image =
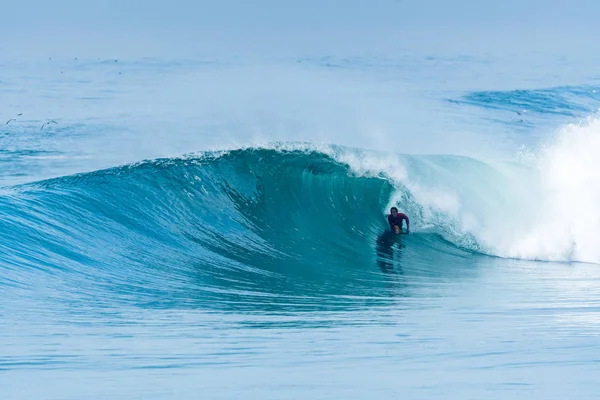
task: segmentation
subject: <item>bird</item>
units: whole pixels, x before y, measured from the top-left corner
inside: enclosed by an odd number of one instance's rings
[[[15,118],[12,118],[7,121],[5,125],[8,125],[10,122],[15,121],[16,121],[16,117],[22,116],[24,114],[20,113],[18,114],[17,114]]]
[[[57,122],[53,120],[51,120],[49,121],[44,123],[40,129],[41,131],[44,127],[45,126],[51,123],[57,124]]]

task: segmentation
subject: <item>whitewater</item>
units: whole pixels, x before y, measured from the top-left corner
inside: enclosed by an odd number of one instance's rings
[[[148,399],[311,398],[594,398],[598,392],[600,308],[600,182],[598,176],[600,141],[600,86],[595,72],[598,59],[591,51],[573,52],[539,44],[516,48],[517,39],[506,32],[490,46],[463,48],[463,28],[457,25],[441,47],[441,36],[412,24],[405,29],[423,34],[419,46],[395,44],[407,35],[354,36],[348,27],[343,41],[327,30],[312,38],[302,24],[298,35],[255,34],[273,41],[272,49],[246,44],[234,50],[226,34],[245,21],[201,26],[218,33],[189,43],[198,24],[168,8],[156,15],[145,9],[137,33],[162,31],[150,23],[181,25],[181,43],[161,36],[156,43],[130,34],[108,44],[112,28],[77,47],[77,36],[49,30],[63,45],[49,42],[33,53],[4,43],[0,68],[0,197],[0,398],[5,399],[65,399],[98,398]],[[391,234],[386,218],[392,206],[410,216],[410,234]],[[133,11],[121,4],[122,15],[94,8],[98,21],[119,25]],[[372,6],[361,8],[349,26],[376,26]],[[316,23],[328,17],[326,3],[318,14],[298,10],[293,14]],[[29,17],[39,22],[50,10],[42,3]],[[268,9],[286,21],[293,16],[272,3]],[[63,8],[68,28],[70,12],[87,21],[77,9]],[[10,21],[0,31],[17,32],[19,28]],[[324,46],[304,49],[305,40]],[[275,21],[262,13],[255,21]]]

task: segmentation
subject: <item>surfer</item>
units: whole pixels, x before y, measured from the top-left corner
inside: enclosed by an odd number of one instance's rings
[[[403,213],[399,213],[397,207],[392,207],[390,210],[390,215],[388,215],[388,221],[390,225],[391,230],[397,234],[402,233],[402,221],[406,219],[406,227],[407,225],[406,233],[408,234],[410,230],[409,225],[409,218]]]

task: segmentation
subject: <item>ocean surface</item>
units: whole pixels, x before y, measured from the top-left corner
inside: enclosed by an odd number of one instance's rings
[[[600,184],[599,178],[600,122],[595,116],[600,103],[599,58],[592,54],[573,59],[556,52],[515,57],[499,52],[438,54],[400,49],[385,56],[336,56],[325,54],[271,57],[120,58],[35,56],[0,61],[0,331],[0,397],[4,399],[269,399],[594,398],[600,393]],[[385,216],[391,205],[410,216],[410,235],[390,235]]]

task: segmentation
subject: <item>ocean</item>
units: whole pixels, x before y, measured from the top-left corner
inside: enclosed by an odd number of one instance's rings
[[[140,56],[121,51],[117,56],[39,53],[0,59],[0,244],[0,399],[268,399],[595,398],[600,392],[600,230],[600,181],[598,175],[600,80],[594,51],[565,55],[561,50],[508,52],[492,46],[478,51],[401,46],[377,52],[288,51],[284,54],[234,55],[193,52],[188,56]],[[390,234],[386,216],[393,205],[410,217],[410,234]]]

